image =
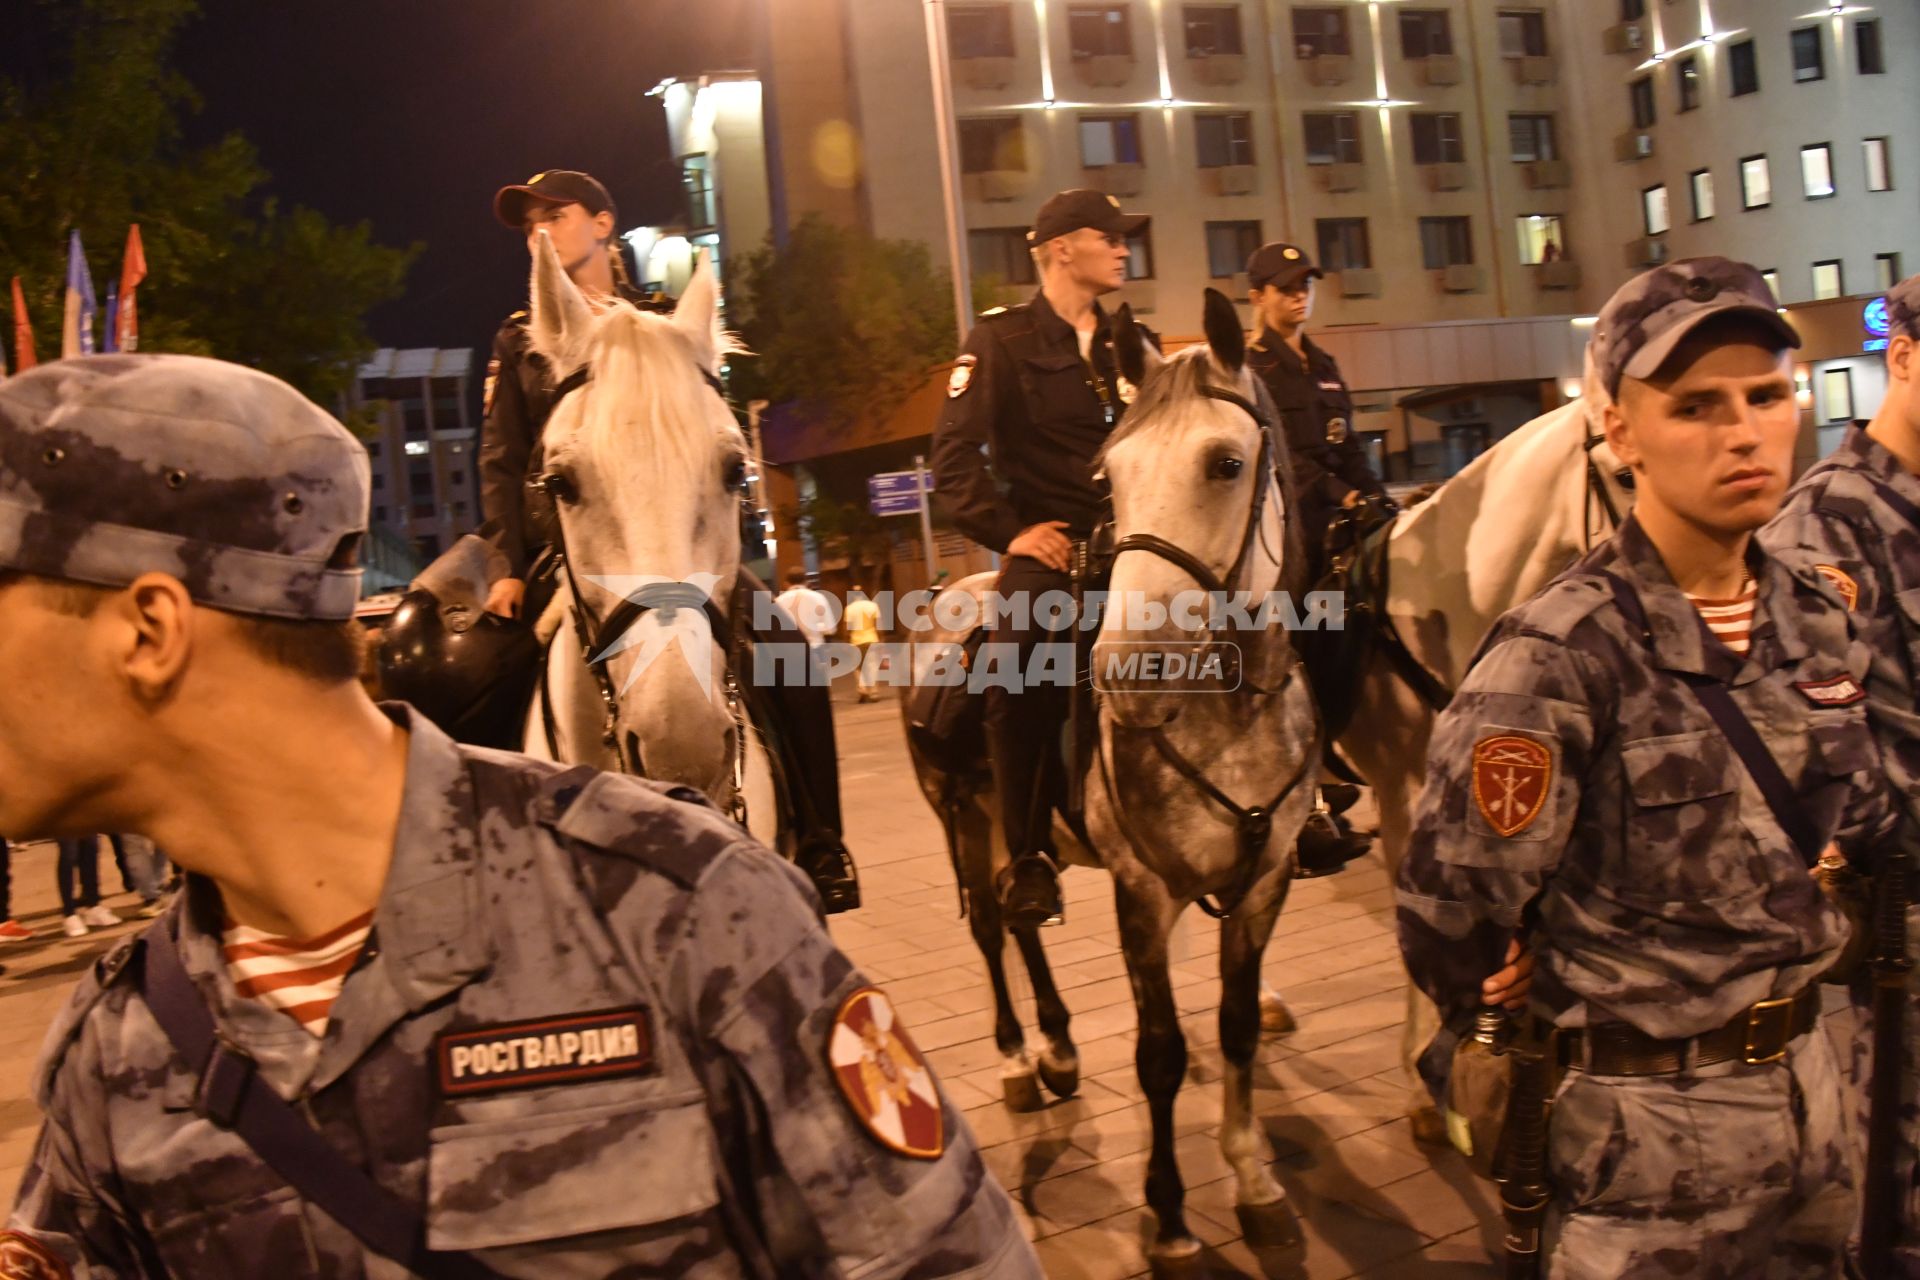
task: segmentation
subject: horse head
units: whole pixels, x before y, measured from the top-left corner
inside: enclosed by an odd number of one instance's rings
[[[720,694],[726,661],[705,609],[710,598],[723,610],[739,571],[741,546],[738,513],[747,478],[748,446],[717,384],[721,358],[732,348],[717,325],[718,291],[709,263],[702,259],[672,318],[642,311],[617,298],[596,310],[567,276],[543,232],[534,253],[530,331],[533,345],[548,361],[561,392],[543,433],[544,485],[554,502],[575,609],[570,620],[615,693],[612,727],[616,761],[656,779],[697,786],[721,803],[732,793],[735,725]]]
[[[1247,683],[1264,687],[1276,656],[1273,637],[1244,631],[1209,632],[1209,591],[1251,597],[1256,606],[1271,591],[1294,588],[1302,558],[1289,554],[1284,443],[1267,393],[1245,364],[1246,340],[1232,302],[1211,288],[1205,296],[1205,342],[1165,359],[1147,341],[1125,305],[1116,316],[1115,351],[1122,377],[1137,389],[1127,415],[1103,448],[1098,464],[1111,487],[1117,553],[1095,656],[1097,672],[1124,671],[1126,651],[1195,650],[1211,639],[1233,643]],[[1112,710],[1131,724],[1144,725],[1172,719],[1180,701],[1162,681],[1101,677]]]

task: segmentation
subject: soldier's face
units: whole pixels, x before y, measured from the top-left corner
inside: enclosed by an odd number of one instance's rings
[[[1130,250],[1124,237],[1090,228],[1082,228],[1057,239],[1054,252],[1056,265],[1075,283],[1097,294],[1112,292],[1124,286]]]
[[[1296,328],[1303,324],[1311,314],[1314,297],[1314,280],[1310,277],[1298,284],[1285,289],[1268,283],[1253,295],[1256,307],[1265,327],[1278,330]]]
[[[1606,409],[1606,436],[1615,453],[1635,472],[1637,503],[1706,530],[1729,535],[1756,530],[1776,513],[1789,482],[1798,422],[1789,355],[1756,336],[1683,343],[1666,365],[1648,381],[1623,378],[1618,403]]]
[[[537,251],[537,232],[547,230],[563,269],[571,276],[601,250],[612,229],[612,217],[607,214],[590,215],[583,205],[576,203],[556,206],[531,202],[525,228],[530,253]]]

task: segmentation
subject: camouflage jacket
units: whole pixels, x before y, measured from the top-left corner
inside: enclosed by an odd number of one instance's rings
[[[1920,531],[1880,495],[1887,489],[1920,507],[1920,479],[1865,432],[1855,428],[1833,454],[1808,471],[1789,494],[1780,514],[1759,534],[1764,545],[1779,554],[1799,553],[1835,584],[1852,612],[1852,621],[1871,658],[1865,682],[1868,711],[1880,749],[1880,761],[1895,795],[1904,801],[1900,840],[1910,853],[1920,854],[1920,715],[1916,713],[1915,676],[1920,670]]]
[[[830,940],[802,877],[684,790],[461,746],[395,703],[411,732],[404,803],[390,870],[367,946],[346,979],[323,1038],[236,992],[220,951],[220,904],[210,883],[194,883],[164,922],[224,1036],[257,1061],[260,1082],[297,1104],[335,1149],[423,1213],[430,1248],[469,1251],[502,1277],[1038,1277],[1040,1271],[1004,1194],[985,1170],[959,1112],[936,1089],[907,1040],[860,1023],[849,1047],[846,1015],[869,984]],[[0,1254],[0,1274],[36,1276],[3,1260],[51,1250],[79,1280],[156,1275],[396,1280],[410,1273],[375,1254],[288,1186],[234,1136],[194,1112],[195,1087],[144,1003],[123,945],[82,986],[51,1033],[37,1092],[47,1116]]]
[[[1431,737],[1427,777],[1398,881],[1400,942],[1412,977],[1440,1007],[1447,1028],[1430,1047],[1421,1069],[1438,1094],[1457,1034],[1471,1025],[1483,980],[1499,968],[1508,939],[1524,928],[1537,958],[1532,1007],[1565,1028],[1622,1021],[1658,1038],[1686,1037],[1717,1028],[1759,1000],[1796,993],[1813,981],[1845,943],[1849,923],[1828,903],[1712,717],[1667,671],[1718,676],[1763,738],[1815,828],[1863,862],[1894,820],[1861,703],[1867,658],[1832,587],[1810,569],[1793,569],[1753,548],[1748,559],[1759,593],[1749,653],[1744,659],[1714,640],[1635,519],[1616,536],[1498,623]],[[1636,588],[1652,632],[1651,641],[1624,620],[1600,571],[1611,571]]]

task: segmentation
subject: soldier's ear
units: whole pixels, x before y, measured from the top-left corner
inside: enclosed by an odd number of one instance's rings
[[[1618,401],[1610,400],[1601,409],[1601,427],[1607,444],[1622,465],[1631,468],[1639,463],[1639,455],[1632,439],[1631,433]],[[1622,393],[1627,390],[1623,380]]]
[[[583,295],[566,274],[546,229],[541,229],[535,234],[530,292],[530,315],[529,334],[533,348],[546,358],[558,376],[571,373],[583,363],[593,315]]]
[[[1893,377],[1910,383],[1920,378],[1920,362],[1915,361],[1915,353],[1920,350],[1920,342],[1905,334],[1895,334],[1888,345],[1886,359],[1889,372]]]
[[[702,251],[699,255],[690,281],[675,306],[673,322],[692,344],[696,362],[711,375],[719,376],[720,355],[724,345],[718,317],[719,289],[709,253]]]
[[[1230,375],[1237,375],[1245,363],[1246,345],[1245,333],[1233,303],[1222,292],[1209,288],[1204,292],[1203,331],[1213,356]]]

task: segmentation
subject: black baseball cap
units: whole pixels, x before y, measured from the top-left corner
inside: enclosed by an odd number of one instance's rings
[[[555,169],[536,174],[524,183],[503,187],[494,197],[494,210],[498,219],[513,230],[524,228],[529,203],[536,201],[551,205],[581,204],[590,214],[615,213],[615,206],[606,189],[600,182],[584,172]]]
[[[1246,268],[1250,289],[1258,290],[1269,284],[1284,290],[1295,286],[1305,278],[1322,278],[1324,274],[1304,251],[1296,246],[1279,242],[1272,242],[1262,246],[1250,256]]]
[[[1124,214],[1116,197],[1091,189],[1069,189],[1055,194],[1040,207],[1028,236],[1029,243],[1037,245],[1084,228],[1090,228],[1104,233],[1131,236],[1140,230],[1149,220],[1146,215]]]

